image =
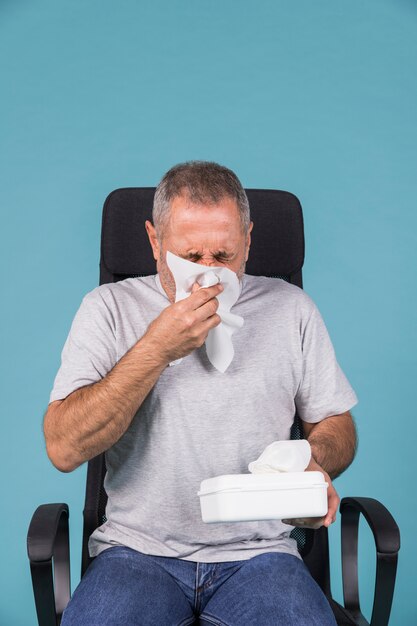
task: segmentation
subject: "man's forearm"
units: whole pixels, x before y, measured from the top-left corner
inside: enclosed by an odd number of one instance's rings
[[[333,479],[342,473],[351,463],[355,455],[357,446],[357,439],[355,426],[351,415],[339,415],[327,418],[316,424],[309,435],[308,440],[311,446],[313,457],[316,461],[329,475]]]
[[[71,471],[86,461],[108,449],[125,433],[137,411],[167,365],[166,361],[154,350],[154,346],[145,336],[132,347],[103,379],[94,384],[85,386],[73,392],[54,410],[47,411],[44,422],[44,431],[48,455],[56,467],[62,471]]]

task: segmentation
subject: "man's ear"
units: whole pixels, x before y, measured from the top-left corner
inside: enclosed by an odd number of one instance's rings
[[[251,243],[251,236],[250,234],[253,228],[253,222],[251,221],[248,229],[248,233],[246,239],[246,256],[245,263],[248,259],[249,251]]]
[[[151,247],[152,247],[153,255],[155,260],[158,261],[160,257],[160,248],[158,240],[155,229],[151,222],[147,219],[145,222],[145,228],[147,232]]]

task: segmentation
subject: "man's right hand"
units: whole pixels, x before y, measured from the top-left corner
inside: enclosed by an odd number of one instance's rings
[[[223,289],[220,283],[206,288],[199,288],[198,283],[194,283],[190,296],[165,308],[157,318],[151,322],[143,338],[153,344],[155,349],[167,363],[183,357],[189,354],[196,348],[200,347],[204,342],[210,330],[222,322],[220,316],[216,313],[219,303],[216,297]]]

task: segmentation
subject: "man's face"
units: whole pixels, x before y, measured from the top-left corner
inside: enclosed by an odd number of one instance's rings
[[[187,260],[207,266],[224,266],[235,272],[240,280],[244,272],[250,245],[250,233],[253,227],[252,221],[247,236],[243,235],[237,204],[233,199],[226,197],[214,205],[195,204],[191,202],[185,194],[174,198],[171,204],[170,219],[160,246],[157,239],[155,230],[150,221],[146,221],[145,225],[157,264],[157,269],[163,287],[170,301],[174,303],[176,290],[174,278],[166,263],[166,252],[168,251]]]

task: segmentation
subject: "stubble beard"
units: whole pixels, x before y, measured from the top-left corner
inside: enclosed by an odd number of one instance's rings
[[[163,287],[164,288],[171,303],[175,303],[176,287],[174,278],[165,261],[163,257],[163,253],[161,252],[158,262],[158,272],[160,276],[160,280]]]

